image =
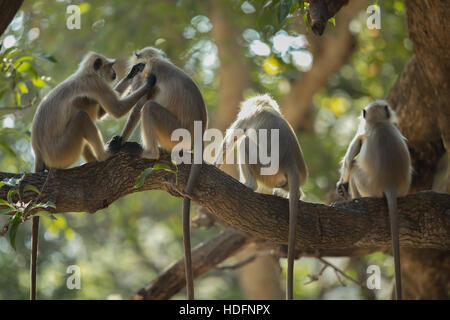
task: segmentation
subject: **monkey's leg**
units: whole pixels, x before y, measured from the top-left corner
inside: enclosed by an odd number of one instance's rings
[[[99,161],[107,159],[108,155],[104,148],[103,140],[99,131],[87,113],[80,110],[73,116],[62,135],[53,146],[52,155],[52,161],[48,164],[52,167],[61,168],[67,167],[79,158],[83,150],[83,138],[88,142],[95,155],[95,158]]]
[[[85,112],[79,112],[75,117],[74,121],[81,125],[81,130],[84,139],[88,142],[90,149],[95,155],[95,159],[98,161],[102,161],[106,160],[109,156],[104,147],[104,142],[101,134],[99,130],[95,124]]]
[[[250,165],[246,163],[246,159],[249,159],[249,145],[250,141],[249,137],[244,137],[239,144],[238,149],[238,158],[240,177],[240,182],[244,184],[248,187],[255,191],[258,189],[258,185],[251,172],[249,166]]]
[[[164,107],[153,101],[148,101],[143,107],[141,113],[141,119],[142,135],[145,147],[142,157],[150,159],[159,159],[159,154],[158,141],[165,150],[170,150],[179,142],[170,140],[173,131],[182,127],[180,121]]]
[[[82,155],[83,159],[87,162],[92,162],[96,161],[96,158],[92,149],[87,143],[83,148]]]

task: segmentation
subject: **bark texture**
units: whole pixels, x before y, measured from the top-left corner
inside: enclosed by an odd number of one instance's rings
[[[439,162],[445,152],[450,150],[450,109],[448,103],[450,96],[450,27],[447,20],[450,15],[450,2],[435,0],[405,0],[408,31],[414,46],[414,55],[406,66],[389,95],[388,99],[396,109],[400,119],[400,128],[407,139],[412,157],[414,170],[411,192],[416,192],[422,190],[431,189]],[[409,248],[402,250],[402,274],[404,278],[404,298],[409,299],[450,299],[450,251],[423,250]],[[450,193],[450,170],[447,174],[446,191]]]
[[[0,0],[0,34],[1,36],[10,23],[21,6],[23,2],[23,0]]]
[[[134,188],[135,180],[146,168],[151,167],[157,162],[170,163],[170,154],[161,151],[161,157],[158,161],[143,159],[135,155],[122,152],[102,163],[95,162],[67,170],[52,170],[48,173],[36,173],[26,174],[22,184],[31,184],[41,190],[41,201],[53,201],[56,205],[56,213],[73,212],[88,212],[93,213],[108,206],[117,199],[133,192],[158,189],[164,190],[176,197],[183,197],[191,165],[178,165],[178,180],[175,173],[163,171],[155,171],[150,174],[141,188]],[[337,256],[366,252],[372,252],[390,246],[389,220],[385,199],[363,198],[350,201],[337,202],[330,206],[300,201],[296,242],[296,246],[300,252]],[[288,200],[275,196],[256,193],[212,165],[204,164],[191,200],[207,209],[226,223],[256,237],[277,244],[286,244],[288,232]],[[450,249],[450,195],[431,192],[423,192],[399,198],[398,203],[400,238],[402,247],[439,249],[444,250]],[[22,201],[26,202],[35,198],[35,194],[27,190],[22,196]],[[0,199],[6,199],[9,187],[4,185],[0,190]],[[0,180],[9,177],[20,177],[20,174],[0,173]]]

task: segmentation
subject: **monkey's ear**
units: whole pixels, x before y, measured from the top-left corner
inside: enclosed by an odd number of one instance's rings
[[[142,56],[136,51],[135,50],[134,55],[138,58],[140,58]]]
[[[364,108],[362,111],[363,118],[365,119],[366,117],[366,111]]]
[[[389,109],[389,108],[386,104],[385,106],[385,110],[387,119],[390,119],[391,115]]]
[[[102,65],[102,60],[101,58],[97,58],[94,62],[94,70],[98,70]]]

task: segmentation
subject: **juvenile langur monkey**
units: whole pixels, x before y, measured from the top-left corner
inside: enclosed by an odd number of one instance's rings
[[[207,113],[204,101],[199,89],[193,80],[182,70],[174,65],[165,57],[165,53],[155,48],[147,47],[134,54],[133,63],[145,63],[145,70],[134,78],[132,87],[133,91],[144,79],[145,75],[150,72],[156,76],[158,81],[152,93],[141,99],[131,112],[121,136],[114,137],[109,146],[113,150],[128,140],[141,118],[141,133],[144,143],[144,150],[142,157],[150,159],[159,159],[159,146],[170,152],[178,145],[178,141],[171,141],[172,131],[181,128],[187,129],[191,135],[191,148],[197,149],[196,144],[200,144],[203,150],[203,139],[194,142],[194,121],[201,121],[202,131],[202,137],[207,125]],[[182,219],[183,229],[183,239],[185,251],[185,268],[187,291],[187,299],[194,299],[193,275],[192,270],[190,235],[190,199],[186,196],[183,201]],[[189,196],[193,190],[202,165],[193,163],[185,191]]]
[[[294,131],[287,121],[283,117],[277,103],[269,95],[261,95],[249,99],[242,103],[241,108],[236,120],[227,131],[226,135],[215,161],[215,165],[219,164],[223,156],[223,148],[226,143],[227,152],[237,144],[240,182],[255,191],[271,189],[274,194],[281,194],[289,197],[289,223],[288,246],[288,264],[286,288],[286,299],[293,300],[293,274],[295,251],[295,238],[298,210],[298,202],[302,192],[300,188],[306,181],[308,174],[308,170],[298,141]],[[249,161],[251,144],[255,143],[248,134],[250,128],[257,132],[261,129],[266,129],[269,135],[272,129],[279,129],[279,141],[275,142],[279,144],[279,169],[275,174],[269,175],[262,174],[261,169],[268,166],[263,165],[260,158],[253,164]],[[272,154],[276,147],[272,143],[272,138],[268,137],[266,147],[260,140],[256,146],[260,155],[259,148],[267,148],[267,154]]]
[[[35,155],[34,172],[43,171],[47,168],[66,168],[79,159],[81,154],[86,161],[102,161],[107,159],[109,154],[105,149],[101,133],[95,125],[95,121],[103,116],[106,112],[117,118],[123,117],[154,85],[156,80],[153,74],[148,77],[145,84],[131,94],[121,99],[115,91],[110,87],[110,83],[116,79],[116,74],[113,68],[115,61],[96,53],[88,53],[81,62],[77,71],[49,92],[42,100],[34,116],[31,132],[32,147]],[[32,222],[31,282],[30,297],[33,301],[36,297],[36,269],[38,242],[39,216],[34,216]],[[145,67],[141,64],[133,67],[128,76],[122,79],[115,88],[121,94],[131,82],[134,76]]]
[[[392,244],[395,264],[395,276],[396,298],[402,300],[402,292],[400,258],[397,215],[397,196],[407,195],[411,180],[411,163],[410,156],[405,139],[394,124],[397,120],[395,113],[385,100],[378,100],[371,103],[363,109],[360,126],[348,149],[342,162],[341,177],[337,185],[338,192],[342,195],[348,185],[351,198],[368,197],[386,197],[390,216]],[[354,160],[357,155],[358,159]]]

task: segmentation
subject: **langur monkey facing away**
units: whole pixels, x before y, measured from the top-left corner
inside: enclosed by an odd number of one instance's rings
[[[400,258],[397,215],[397,196],[407,195],[411,180],[411,163],[410,156],[405,139],[395,125],[396,119],[395,113],[385,100],[378,100],[371,103],[363,109],[360,126],[348,149],[342,162],[341,177],[337,185],[337,189],[340,194],[344,194],[348,185],[351,198],[366,197],[386,197],[390,216],[392,244],[395,266],[395,276],[396,298],[401,300],[402,292]],[[357,155],[358,159],[354,160]]]
[[[287,121],[283,117],[277,103],[269,95],[261,95],[249,99],[242,103],[241,109],[235,121],[227,131],[226,135],[215,161],[216,166],[223,157],[223,148],[226,143],[227,152],[237,143],[240,177],[240,182],[255,191],[269,189],[275,194],[289,195],[289,223],[288,246],[288,264],[286,288],[286,296],[289,300],[293,299],[293,274],[295,251],[295,235],[298,211],[298,202],[302,193],[300,188],[306,181],[308,174],[308,170],[298,141],[294,131]],[[247,133],[249,129],[254,129],[257,133],[261,129],[265,129],[269,135],[272,129],[279,129],[279,140],[274,142],[279,144],[279,157],[278,161],[279,169],[275,174],[267,175],[261,174],[261,169],[265,167],[259,158],[253,165],[250,160],[250,143],[255,143]],[[273,146],[271,137],[267,137],[267,147],[259,140],[255,148],[267,148],[267,154],[272,154],[276,146]]]
[[[149,76],[145,84],[131,94],[121,99],[115,91],[110,87],[110,83],[116,79],[116,74],[113,68],[115,61],[96,53],[88,53],[80,64],[78,70],[48,93],[43,99],[38,107],[34,117],[31,132],[32,147],[35,155],[34,172],[43,171],[47,168],[66,168],[78,160],[81,154],[88,161],[102,161],[108,158],[109,154],[105,149],[101,133],[95,125],[95,121],[104,115],[105,111],[114,117],[119,118],[126,114],[154,85],[156,80],[154,75]],[[36,299],[36,264],[38,239],[39,217],[34,215],[32,230],[31,285],[30,299]],[[143,64],[134,66],[130,73],[118,83],[115,89],[120,93],[130,84],[134,76],[144,68]]]
[[[165,57],[165,53],[156,48],[148,47],[135,53],[132,61],[145,63],[145,70],[133,80],[133,91],[144,79],[145,75],[150,72],[155,75],[158,81],[152,93],[141,99],[131,112],[121,136],[114,137],[110,144],[110,150],[114,150],[123,143],[127,141],[141,118],[141,132],[144,143],[144,151],[142,156],[149,159],[159,159],[159,146],[170,152],[177,145],[179,141],[171,141],[172,131],[181,128],[187,129],[191,135],[191,148],[197,149],[196,145],[200,143],[203,150],[203,135],[207,126],[207,113],[204,101],[199,89],[193,80],[182,70],[174,65]],[[182,219],[183,229],[183,239],[185,250],[185,267],[187,291],[187,299],[194,299],[193,278],[191,256],[190,231],[190,199],[186,196],[183,201]],[[202,165],[193,163],[185,191],[187,195],[191,195]],[[202,135],[198,142],[194,137],[194,121],[201,121]],[[194,159],[198,156],[194,153]]]

